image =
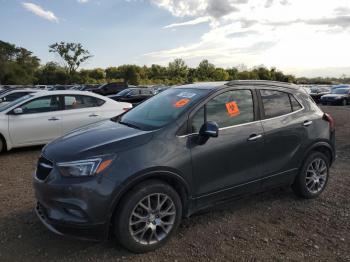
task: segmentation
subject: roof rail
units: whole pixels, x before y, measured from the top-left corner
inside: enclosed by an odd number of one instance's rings
[[[242,85],[250,85],[248,84],[256,85],[260,85],[264,86],[265,85],[272,86],[289,88],[294,89],[299,89],[300,87],[292,83],[283,82],[266,80],[233,80],[225,84],[229,86]]]

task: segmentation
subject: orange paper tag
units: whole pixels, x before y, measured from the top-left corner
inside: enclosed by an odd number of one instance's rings
[[[230,102],[226,103],[226,105],[227,111],[230,117],[234,117],[240,114],[240,112],[238,106],[236,102]]]
[[[180,108],[184,106],[189,103],[190,99],[184,98],[185,99],[181,99],[177,101],[174,105],[176,108]]]

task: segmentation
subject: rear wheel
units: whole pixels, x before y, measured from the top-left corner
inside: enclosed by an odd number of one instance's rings
[[[133,252],[138,253],[142,253],[154,250],[165,244],[177,228],[181,220],[182,214],[182,205],[180,197],[172,187],[160,181],[152,180],[140,184],[124,197],[119,210],[116,210],[117,214],[115,222],[115,234],[121,245]]]
[[[296,194],[304,198],[309,199],[317,197],[325,188],[328,181],[329,173],[329,161],[328,157],[324,154],[320,152],[314,152],[309,155],[294,182],[292,187]]]

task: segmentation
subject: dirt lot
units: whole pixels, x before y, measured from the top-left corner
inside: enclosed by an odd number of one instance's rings
[[[134,255],[122,249],[113,241],[103,243],[85,242],[56,236],[44,228],[35,216],[33,209],[35,203],[31,182],[31,175],[34,170],[36,161],[40,153],[40,148],[31,148],[15,150],[0,156],[0,261],[117,261],[121,260],[142,261],[211,261],[215,260],[238,261],[350,261],[350,107],[324,107],[325,111],[331,113],[337,124],[337,160],[331,171],[331,177],[328,187],[321,197],[310,201],[300,200],[288,189],[280,189],[246,198],[185,220],[176,236],[163,248],[155,252],[142,255]]]

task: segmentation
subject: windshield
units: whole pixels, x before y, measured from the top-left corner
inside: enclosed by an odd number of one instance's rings
[[[350,89],[345,89],[339,88],[341,89],[334,89],[332,92],[332,94],[348,94]]]
[[[118,96],[123,96],[127,94],[132,90],[130,89],[124,89],[126,90],[122,90],[122,91],[117,93]]]
[[[0,112],[4,111],[21,102],[26,100],[27,99],[31,97],[33,97],[33,95],[28,95],[21,97],[13,101],[2,106],[0,103]]]
[[[171,88],[145,101],[122,116],[120,120],[121,124],[129,125],[144,130],[154,130],[164,126],[171,122],[176,120],[180,115],[211,91],[210,90],[191,88],[186,89],[182,88]]]

